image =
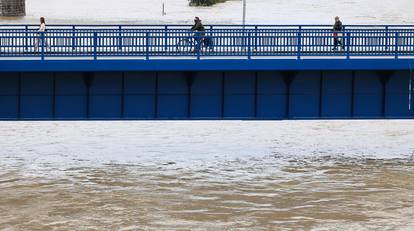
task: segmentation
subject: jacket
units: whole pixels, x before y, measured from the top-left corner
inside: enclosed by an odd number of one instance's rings
[[[342,31],[343,28],[342,23],[341,21],[337,21],[337,23],[336,21],[333,27],[333,31],[339,32],[337,31]]]

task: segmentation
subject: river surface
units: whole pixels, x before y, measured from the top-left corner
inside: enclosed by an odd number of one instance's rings
[[[414,121],[379,121],[210,121],[174,122],[170,121],[112,122],[0,122],[0,230],[353,230],[414,230]]]
[[[116,1],[110,0],[26,0],[27,10],[27,16],[19,18],[1,18],[1,22],[7,24],[24,23],[37,24],[40,17],[44,16],[49,24],[104,24],[108,23],[115,24],[192,24],[193,16],[199,16],[207,24],[242,24],[242,0],[230,0],[224,3],[215,5],[211,7],[188,7],[188,0],[120,0]],[[337,15],[341,16],[345,24],[414,24],[414,16],[413,12],[414,0],[280,0],[247,0],[247,24],[333,24],[333,18]],[[162,13],[162,6],[165,2],[165,17]]]

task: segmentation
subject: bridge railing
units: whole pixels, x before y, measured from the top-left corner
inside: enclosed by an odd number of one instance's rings
[[[50,30],[57,30],[64,29],[79,30],[90,29],[97,30],[108,29],[112,30],[135,29],[149,30],[152,29],[161,29],[165,30],[176,29],[180,29],[185,30],[190,28],[192,26],[186,25],[118,25],[120,24],[113,25],[109,24],[101,25],[63,25],[59,24],[59,25],[48,24],[47,28]],[[332,25],[244,25],[246,26],[238,25],[205,25],[206,29],[212,30],[215,29],[246,29],[250,30],[273,29],[332,29]],[[414,29],[414,25],[344,25],[344,29],[366,29],[370,30],[375,29],[384,30],[391,29],[408,29],[406,30]],[[7,25],[0,25],[0,30],[24,30],[28,31],[33,30],[37,30],[40,26],[37,24],[26,25],[16,24],[9,24]]]
[[[305,26],[298,28],[286,26],[282,28],[271,28],[271,26],[260,28],[241,27],[208,29],[205,33],[194,33],[185,28],[163,28],[151,27],[151,29],[141,28],[120,28],[116,29],[84,26],[83,29],[63,28],[53,28],[41,34],[34,29],[0,29],[0,57],[39,58],[43,59],[51,57],[57,58],[82,57],[87,57],[95,59],[104,58],[129,57],[139,59],[146,59],[168,57],[198,58],[211,57],[235,57],[251,59],[257,57],[288,57],[292,58],[313,57],[327,57],[334,56],[348,58],[370,56],[380,56],[396,58],[407,56],[414,56],[414,27],[390,27],[386,28],[374,27],[364,28],[360,26],[350,27],[335,36],[342,42],[334,51],[335,37],[330,28],[309,28]]]

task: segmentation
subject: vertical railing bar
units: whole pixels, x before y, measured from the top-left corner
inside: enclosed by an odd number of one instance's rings
[[[93,54],[94,60],[97,60],[97,32],[94,32],[93,35]]]
[[[201,32],[196,32],[197,34],[197,46],[196,44],[197,48],[197,60],[200,60],[201,46],[202,41],[201,40]]]
[[[76,27],[74,26],[72,26],[72,50],[75,50],[76,44]]]
[[[254,49],[256,52],[257,48],[257,43],[258,31],[258,27],[256,24],[255,29],[255,30],[254,45],[255,43],[254,47],[255,45],[255,49]]]
[[[302,49],[301,45],[302,29],[302,28],[303,27],[299,26],[298,36],[298,40],[297,53],[297,59],[299,60],[301,57],[301,47]]]
[[[45,40],[44,42],[45,37],[44,36],[44,32],[40,32],[41,34],[41,60],[43,61],[45,58],[45,53],[44,46]]]
[[[145,43],[146,47],[146,60],[149,60],[149,32],[146,32],[146,45]]]
[[[25,37],[24,41],[25,45],[25,49],[27,52],[28,48],[28,27],[26,24],[25,29]]]
[[[350,54],[351,40],[351,32],[347,32],[347,59],[350,59]]]
[[[167,50],[168,46],[168,41],[167,43],[168,37],[168,25],[165,25],[164,41],[165,45],[164,46],[164,50]]]
[[[395,59],[398,59],[398,48],[399,44],[398,43],[399,38],[399,34],[400,33],[396,32],[395,37]]]
[[[122,26],[120,25],[118,29],[118,49],[121,50],[122,50]]]
[[[247,42],[248,50],[248,58],[250,61],[251,57],[251,32],[248,32]]]

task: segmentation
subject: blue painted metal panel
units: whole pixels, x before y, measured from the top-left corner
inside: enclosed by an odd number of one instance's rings
[[[91,86],[90,93],[90,118],[121,118],[122,113],[121,111],[122,77],[122,73],[106,72],[98,72],[94,74]]]
[[[188,92],[189,88],[186,80],[188,74],[181,72],[160,72],[158,82],[158,98],[159,102],[158,106],[159,118],[187,118],[189,110],[188,106],[189,106],[188,100],[189,100]]]
[[[77,72],[57,73],[0,73],[0,119],[7,119],[31,119],[88,119],[88,113],[91,119],[148,119],[157,118],[166,119],[208,118],[213,119],[221,118],[224,111],[224,118],[244,118],[269,119],[285,117],[286,103],[290,102],[290,114],[292,118],[349,118],[353,115],[357,118],[379,118],[386,117],[393,118],[397,117],[414,118],[414,112],[408,110],[408,89],[409,71],[388,72],[360,71],[353,73],[349,71],[308,71],[306,72],[297,72],[290,87],[290,97],[287,99],[287,90],[283,72],[211,72],[115,72],[98,72],[90,74]],[[384,89],[380,79],[387,79],[388,74],[391,74]],[[88,76],[91,80],[89,92],[86,80]]]
[[[84,73],[78,72],[64,72],[62,73],[56,73],[56,90],[55,90],[57,95],[86,95],[87,87],[85,83],[84,77]]]
[[[194,74],[193,82],[191,87],[191,114],[193,118],[221,118],[222,100],[222,72],[199,72]]]
[[[386,107],[385,116],[390,117],[406,117],[414,115],[414,110],[409,110],[410,99],[409,96],[409,89],[410,71],[400,71],[392,74],[387,84],[386,91],[386,102],[385,109]]]
[[[19,82],[19,74],[17,73],[0,73],[0,95],[17,95],[19,91],[18,80]]]
[[[382,85],[376,72],[371,72],[366,71],[362,72],[355,72],[355,93],[354,116],[356,117],[365,118],[363,117],[377,118],[382,117]]]
[[[32,72],[34,73],[22,73],[21,80],[21,91],[22,95],[52,95],[53,89],[53,73],[47,72],[40,73],[36,73]]]
[[[228,72],[225,74],[224,89],[224,117],[231,118],[253,118],[255,113],[255,74],[254,72]]]
[[[121,96],[119,95],[93,95],[91,96],[90,97],[90,117],[94,119],[106,119],[104,118],[113,119],[117,119],[121,118]]]
[[[55,91],[56,96],[55,99],[55,114],[56,118],[63,119],[72,119],[87,118],[87,88],[85,82],[83,73],[75,72],[69,72],[67,73],[57,73],[55,83],[56,88]]]
[[[50,95],[46,96],[32,95],[24,95],[22,96],[21,97],[21,118],[26,119],[49,119],[53,118],[52,113],[52,96]]]
[[[58,119],[83,119],[87,118],[87,113],[86,96],[76,95],[57,95],[55,99],[56,104],[55,111],[55,117]]]
[[[303,60],[287,59],[230,59],[198,60],[194,59],[190,60],[176,60],[172,59],[168,60],[46,60],[42,61],[36,60],[0,60],[0,72],[19,72],[42,71],[52,72],[73,71],[156,71],[307,71],[314,70],[318,71],[343,70],[409,70],[409,63],[414,68],[414,59],[373,59],[369,57],[365,59],[307,59]]]
[[[94,75],[91,86],[91,95],[121,95],[122,91],[122,73],[118,72],[95,72]]]
[[[125,112],[124,117],[127,119],[147,119],[154,118],[156,117],[154,108],[155,104],[154,96],[148,95],[126,95],[125,98]]]
[[[27,119],[38,118],[45,119],[53,117],[52,112],[53,114],[53,73],[22,73],[21,80],[21,105],[20,109],[22,118],[29,118]]]
[[[320,91],[320,72],[299,72],[295,77],[291,85],[290,108],[290,116],[294,118],[315,118],[319,117],[320,97],[319,95]]]
[[[283,80],[281,73],[277,72],[258,72],[258,88],[257,111],[257,117],[262,118],[283,118],[286,116],[285,114],[287,91],[285,82]]]
[[[18,118],[18,96],[16,95],[0,95],[0,119],[14,119]]]
[[[125,91],[124,114],[125,118],[133,119],[134,118],[143,118],[147,119],[156,117],[155,113],[156,107],[155,103],[156,85],[156,72],[126,72],[125,75]]]
[[[346,71],[341,72],[323,72],[323,78],[322,87],[323,85],[322,94],[322,112],[321,116],[328,118],[348,118],[352,116],[352,72]]]
[[[0,118],[13,119],[18,117],[18,110],[19,104],[18,106],[19,83],[19,74],[15,73],[0,73]]]

